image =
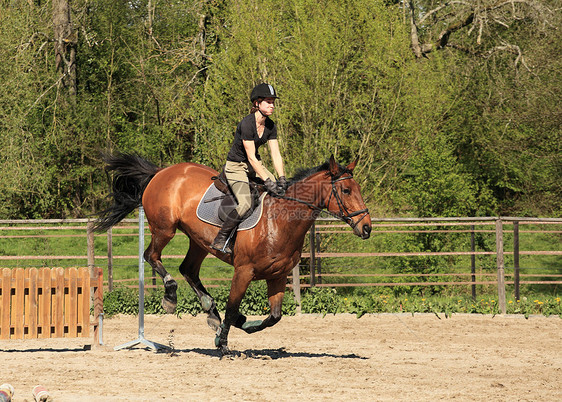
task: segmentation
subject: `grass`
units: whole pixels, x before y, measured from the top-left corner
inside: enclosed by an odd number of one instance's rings
[[[32,224],[18,225],[18,230],[0,230],[0,256],[60,255],[81,257],[72,259],[0,260],[0,267],[66,267],[87,265],[85,225],[80,229],[71,229],[79,224],[61,225],[42,224],[43,227],[63,228],[54,230],[38,229],[21,229]],[[440,273],[470,273],[470,256],[410,257],[328,258],[322,260],[322,273],[342,275],[334,278],[324,277],[324,282],[329,281],[343,283],[361,282],[365,283],[398,281],[416,282],[428,279],[423,277],[405,278],[371,276],[355,278],[345,276],[351,274]],[[428,247],[438,251],[461,250],[470,252],[470,233],[381,233],[382,230],[403,230],[403,227],[391,228],[375,224],[370,241],[363,241],[349,232],[333,234],[321,233],[321,251],[334,252],[340,251],[369,252],[422,251]],[[113,228],[114,280],[138,278],[138,229],[131,225],[127,228]],[[520,225],[520,250],[560,250],[561,238],[560,225]],[[554,255],[521,255],[521,274],[532,274],[538,277],[522,279],[545,280],[544,274],[562,274],[562,257]],[[165,249],[163,262],[167,270],[175,277],[179,276],[178,268],[188,248],[189,239],[179,231]],[[201,278],[218,278],[231,279],[233,267],[215,258],[206,258],[201,269]],[[476,233],[476,251],[495,251],[495,234],[489,225],[475,228],[483,231]],[[107,280],[107,237],[103,234],[94,236],[96,265],[104,268],[104,275]],[[495,254],[476,257],[476,272],[493,274],[486,281],[495,282]],[[412,289],[427,295],[437,292],[449,295],[455,294],[466,295],[470,290],[469,286],[449,286]],[[559,295],[559,285],[529,285],[522,287],[521,294],[529,296],[533,293]],[[507,252],[513,250],[513,234],[510,226],[506,224],[504,234],[504,247]],[[406,291],[406,287],[379,288],[379,293],[397,295]],[[513,273],[513,256],[505,254],[506,275]],[[478,285],[478,294],[494,294],[495,286]],[[301,275],[308,275],[307,261],[302,261]],[[152,275],[151,267],[145,264],[145,278]],[[443,276],[430,279],[442,281],[452,278]],[[447,229],[466,230],[466,225]],[[149,243],[150,237],[147,229],[145,247]],[[342,289],[340,293],[352,293],[350,289]],[[551,233],[537,232],[548,228]],[[128,259],[118,258],[127,255],[134,257]],[[21,236],[52,236],[25,238]],[[463,277],[462,281],[468,281],[470,277]],[[165,258],[171,255],[180,258]],[[309,249],[306,243],[304,250]]]

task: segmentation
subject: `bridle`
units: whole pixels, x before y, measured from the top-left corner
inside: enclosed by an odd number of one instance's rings
[[[318,212],[325,212],[349,225],[353,229],[355,229],[356,225],[351,218],[363,214],[357,222],[359,222],[369,213],[367,208],[352,212],[347,209],[343,203],[341,197],[338,193],[336,187],[337,182],[354,178],[350,174],[349,176],[332,178],[331,183],[332,189],[328,201],[324,206],[324,202],[320,207],[310,203],[296,198],[284,196],[276,196],[279,198],[299,202]],[[339,213],[332,212],[326,209],[330,204],[333,196],[339,208]]]

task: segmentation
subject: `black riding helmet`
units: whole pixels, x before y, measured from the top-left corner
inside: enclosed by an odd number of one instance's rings
[[[277,94],[275,90],[272,85],[265,83],[261,83],[254,87],[251,93],[250,98],[251,102],[253,103],[260,98],[278,98]]]

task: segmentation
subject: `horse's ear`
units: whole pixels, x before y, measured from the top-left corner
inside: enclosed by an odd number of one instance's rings
[[[339,174],[339,167],[333,155],[334,154],[332,154],[329,160],[329,169],[332,176]]]
[[[349,165],[345,168],[351,172],[353,171],[357,164],[359,159],[359,157],[357,157],[354,161],[349,164]]]

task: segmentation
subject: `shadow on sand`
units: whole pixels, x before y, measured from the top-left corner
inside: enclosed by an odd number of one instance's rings
[[[91,345],[84,345],[83,347],[67,348],[54,348],[50,347],[42,348],[14,349],[0,348],[0,353],[30,353],[45,352],[52,353],[75,352],[73,353],[88,351],[92,349]]]
[[[222,356],[218,349],[209,349],[195,348],[193,349],[188,349],[174,350],[170,353],[177,355],[185,353],[196,353],[202,355],[221,358],[238,359],[274,360],[289,358],[297,358],[301,357],[306,358],[320,358],[353,359],[366,360],[367,358],[354,354],[338,355],[340,354],[322,353],[294,352],[287,351],[285,348],[273,349],[263,349],[259,350],[255,349],[249,349],[242,351],[231,351],[230,355]]]
[[[249,349],[242,351],[231,351],[231,354],[223,356],[218,349],[205,348],[194,348],[192,349],[162,349],[155,352],[161,354],[166,354],[174,356],[181,356],[182,354],[195,353],[204,356],[233,359],[275,360],[289,358],[324,358],[349,359],[367,360],[369,358],[351,354],[344,355],[327,353],[289,352],[285,348],[273,349]],[[83,347],[69,348],[40,348],[18,349],[8,349],[0,348],[0,352],[5,353],[35,353],[39,352],[60,353],[71,353],[82,352],[91,350],[90,344]],[[137,350],[144,349],[148,351],[153,351],[150,349],[142,346],[128,349],[129,350]],[[110,351],[111,348],[104,348]]]

